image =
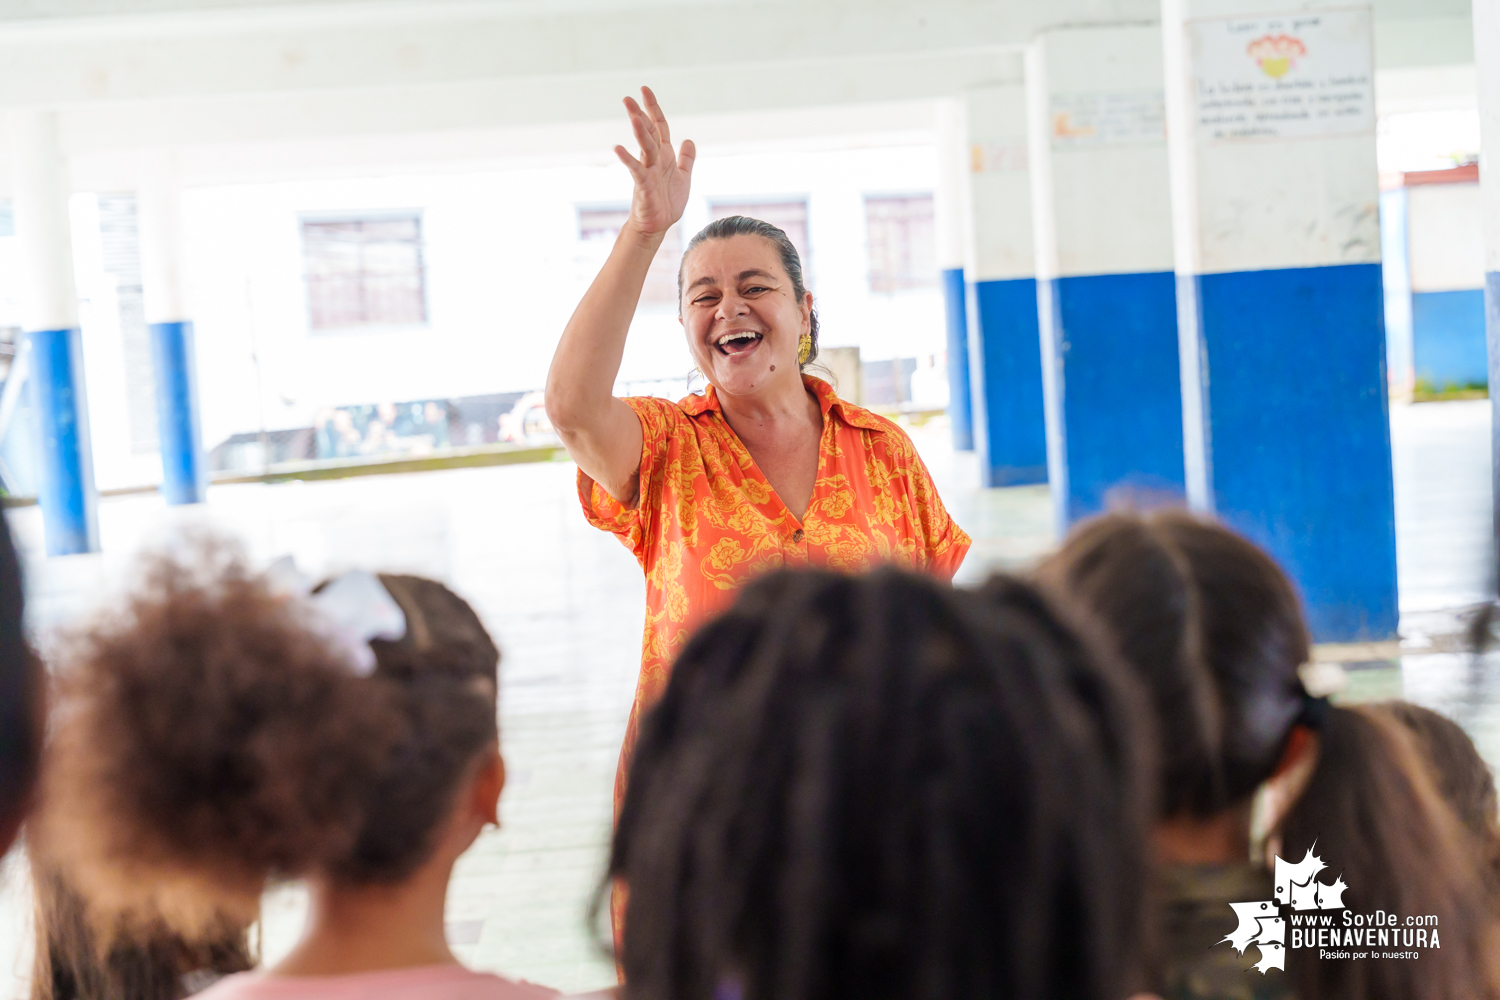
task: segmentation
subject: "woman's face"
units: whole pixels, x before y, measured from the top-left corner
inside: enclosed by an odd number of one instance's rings
[[[740,235],[706,241],[694,249],[683,262],[681,317],[690,349],[699,369],[721,394],[741,395],[753,393],[779,379],[800,378],[797,361],[800,337],[810,330],[812,295],[805,292],[799,301],[772,242],[757,235]]]

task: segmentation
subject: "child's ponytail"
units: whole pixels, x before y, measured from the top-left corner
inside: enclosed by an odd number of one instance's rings
[[[1289,948],[1287,971],[1292,978],[1294,995],[1306,997],[1494,997],[1497,982],[1496,931],[1472,839],[1436,790],[1408,733],[1392,718],[1375,709],[1328,707],[1322,712],[1305,713],[1318,737],[1317,761],[1307,783],[1280,823],[1278,855],[1290,864],[1302,861],[1310,849],[1328,865],[1325,883],[1341,877],[1347,887],[1341,900],[1352,914],[1394,913],[1398,929],[1415,940],[1414,925],[1436,934],[1442,946],[1418,949],[1419,960],[1320,960],[1317,948]],[[1364,951],[1409,951],[1404,936],[1387,948],[1357,948]]]

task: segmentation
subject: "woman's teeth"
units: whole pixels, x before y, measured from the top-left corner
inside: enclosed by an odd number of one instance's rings
[[[749,349],[757,342],[762,339],[762,335],[754,332],[744,331],[724,334],[715,341],[715,346],[725,355],[740,353]]]

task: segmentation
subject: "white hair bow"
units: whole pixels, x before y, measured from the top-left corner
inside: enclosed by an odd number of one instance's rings
[[[377,576],[365,570],[351,570],[331,580],[318,593],[312,593],[312,581],[298,570],[292,557],[286,555],[271,565],[265,572],[273,587],[302,599],[311,610],[321,632],[348,656],[352,670],[359,676],[369,676],[375,670],[376,658],[370,643],[373,639],[394,641],[406,636],[407,623],[404,613]]]

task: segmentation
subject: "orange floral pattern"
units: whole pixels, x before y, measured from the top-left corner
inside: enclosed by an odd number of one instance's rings
[[[643,432],[639,503],[626,508],[580,471],[578,491],[588,521],[617,535],[638,559],[646,575],[647,605],[640,674],[616,778],[615,807],[618,812],[641,714],[662,692],[673,660],[695,626],[730,604],[737,589],[754,576],[784,566],[818,566],[854,573],[888,562],[950,580],[969,549],[970,539],[949,517],[909,437],[893,422],[838,398],[826,381],[802,376],[824,411],[818,473],[810,505],[800,523],[784,506],[722,414],[713,387],[675,403],[654,396],[625,399],[639,417]]]

